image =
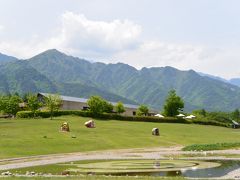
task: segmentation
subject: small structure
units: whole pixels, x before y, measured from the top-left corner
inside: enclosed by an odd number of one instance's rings
[[[191,115],[187,116],[186,115],[185,119],[192,119],[196,117],[197,116]]]
[[[86,122],[85,123],[84,125],[88,128],[95,128],[95,124],[93,120],[90,120]]]
[[[185,115],[183,114],[178,114],[177,117],[185,117]]]
[[[159,136],[159,129],[157,128],[153,128],[152,131],[152,135]]]
[[[61,126],[60,130],[63,132],[69,132],[70,131],[69,124],[66,122],[64,122]]]
[[[237,122],[233,120],[232,121],[232,128],[236,129],[239,128],[240,128],[240,124]]]
[[[163,118],[164,118],[164,116],[160,114],[153,115],[156,117]]]

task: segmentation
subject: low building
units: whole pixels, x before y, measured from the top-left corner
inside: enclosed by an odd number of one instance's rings
[[[64,96],[60,95],[60,97],[62,100],[62,104],[60,108],[60,109],[65,110],[85,110],[89,109],[87,102],[88,99],[82,98],[72,97],[68,96]],[[122,115],[131,116],[135,116],[138,106],[139,105],[125,104],[124,103],[125,111]],[[38,93],[38,98],[40,101],[44,101],[44,98],[51,94],[45,93]],[[114,107],[117,103],[115,102],[110,102]]]

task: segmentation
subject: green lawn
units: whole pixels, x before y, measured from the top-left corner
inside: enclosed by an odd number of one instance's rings
[[[131,177],[124,176],[126,177],[116,177],[106,176],[108,177],[102,176],[84,176],[70,177],[67,176],[63,177],[13,177],[1,178],[1,180],[29,180],[27,179],[36,180],[130,180],[134,179],[145,180],[185,180],[185,178],[183,177],[151,177],[147,176]]]
[[[34,155],[57,153],[70,152],[91,151],[98,150],[111,149],[130,148],[147,147],[168,146],[212,143],[225,142],[239,142],[240,136],[240,130],[213,126],[206,126],[202,125],[159,123],[133,122],[109,120],[96,120],[96,128],[92,129],[89,129],[84,126],[85,121],[90,119],[76,116],[60,116],[62,117],[57,117],[52,120],[48,119],[0,119],[0,158],[16,157]],[[59,128],[62,122],[69,121],[71,133],[65,133],[59,132]],[[151,130],[154,126],[160,128],[160,136],[151,136]],[[76,136],[76,138],[72,138],[72,136]],[[44,138],[45,135],[48,138]]]

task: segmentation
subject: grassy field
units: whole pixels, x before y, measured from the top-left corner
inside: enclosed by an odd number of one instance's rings
[[[128,176],[122,177],[115,177],[107,176],[109,177],[101,176],[82,176],[72,177],[66,176],[64,177],[11,177],[1,178],[1,180],[29,180],[27,179],[36,180],[130,180],[134,179],[145,180],[185,180],[185,178],[181,177],[153,177],[145,176],[133,177],[126,177]]]
[[[228,142],[239,142],[240,136],[240,130],[236,130],[228,128],[201,125],[181,124],[159,123],[133,122],[109,120],[108,121],[100,120],[96,120],[96,128],[92,129],[87,129],[83,124],[90,118],[86,118],[74,116],[63,116],[61,117],[57,117],[52,120],[48,119],[0,119],[0,158],[16,157],[34,155],[58,153],[102,150],[107,149],[116,149],[165,146],[187,145],[203,143],[201,144]],[[60,124],[65,121],[69,122],[71,132],[67,133],[59,132]],[[160,136],[151,136],[151,130],[154,126],[160,128]],[[72,138],[73,135],[77,138]]]

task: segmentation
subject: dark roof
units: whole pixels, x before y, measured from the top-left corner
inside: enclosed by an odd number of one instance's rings
[[[64,101],[77,102],[81,102],[86,103],[88,99],[82,98],[72,97],[68,96],[64,96],[60,95],[61,99]],[[50,95],[54,95],[53,94],[47,93],[38,93],[40,94],[46,97],[46,96]]]
[[[89,99],[83,98],[79,98],[75,97],[65,96],[60,95],[61,99],[64,101],[76,102],[87,103],[87,100]],[[138,108],[138,105],[126,104],[124,104],[124,107],[136,109]],[[40,94],[46,97],[46,96],[50,95],[54,95],[53,94],[47,93],[43,93],[39,92],[41,93],[37,93]],[[118,104],[116,103],[118,102],[109,102],[112,103],[114,105]]]

